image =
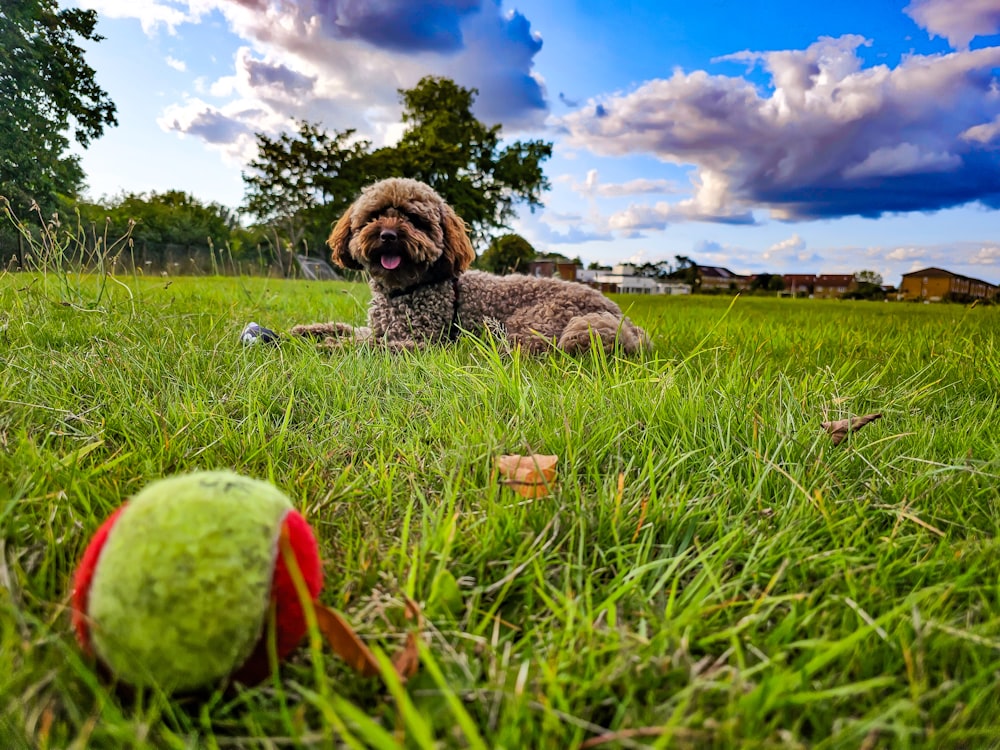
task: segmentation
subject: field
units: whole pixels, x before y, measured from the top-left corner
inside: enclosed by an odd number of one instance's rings
[[[363,319],[367,290],[362,285],[211,278],[143,279],[9,274],[0,277],[0,742],[2,748],[201,748],[449,747],[1000,748],[1000,308],[756,299],[623,297],[618,300],[657,340],[654,352],[633,361],[600,356],[524,358],[484,339],[407,355],[354,349],[324,352],[290,339],[277,348],[240,347],[236,335],[248,319],[283,330],[296,322]],[[117,505],[155,477],[216,466],[271,480],[288,493],[317,530],[325,560],[324,602],[338,609],[373,646],[391,653],[404,638],[403,601],[412,597],[424,612],[420,671],[404,686],[358,675],[330,653],[304,647],[276,678],[258,687],[193,698],[118,694],[79,653],[68,624],[68,579],[91,533]],[[503,453],[555,453],[558,473],[550,496],[526,499],[498,483],[494,459]],[[872,412],[884,415],[837,446],[819,423]]]

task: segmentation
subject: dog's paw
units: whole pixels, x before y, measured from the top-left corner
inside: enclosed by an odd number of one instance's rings
[[[425,344],[411,339],[382,339],[377,341],[379,346],[391,352],[404,352],[415,351],[424,348]]]
[[[322,341],[331,338],[352,338],[357,339],[366,337],[364,332],[371,330],[366,328],[356,328],[349,324],[338,322],[296,325],[289,331],[293,335],[308,338],[317,339]]]

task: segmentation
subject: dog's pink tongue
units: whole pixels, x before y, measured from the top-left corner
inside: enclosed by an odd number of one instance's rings
[[[401,256],[397,255],[387,255],[382,255],[380,260],[382,267],[388,270],[392,270],[398,267],[401,261]]]

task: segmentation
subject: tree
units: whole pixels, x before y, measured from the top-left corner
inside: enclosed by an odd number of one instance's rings
[[[681,281],[690,285],[693,290],[697,291],[699,287],[698,266],[692,259],[687,256],[681,255],[676,255],[675,258],[677,265],[675,270],[669,274],[669,278]]]
[[[772,274],[767,272],[763,272],[754,276],[750,284],[750,291],[766,291],[775,292],[784,290],[784,282],[782,276],[778,274]]]
[[[92,224],[102,233],[106,225],[108,238],[118,238],[130,231],[134,242],[156,245],[170,244],[187,246],[206,247],[210,244],[220,248],[228,242],[234,229],[238,227],[235,215],[226,207],[214,202],[206,204],[183,191],[172,190],[161,193],[126,193],[110,200],[91,204],[79,203],[81,218],[85,224]]]
[[[861,270],[854,273],[855,281],[859,284],[869,284],[877,286],[881,286],[883,282],[883,277],[878,273],[872,270]]]
[[[856,285],[855,289],[842,296],[846,299],[857,299],[880,300],[884,299],[886,295],[882,285],[883,280],[880,274],[871,270],[863,270],[854,273]]]
[[[399,144],[391,149],[392,154],[380,154],[387,165],[397,168],[399,175],[422,180],[439,192],[470,228],[474,243],[481,243],[497,229],[505,228],[514,215],[516,203],[525,203],[532,209],[542,205],[541,194],[551,186],[542,170],[541,163],[552,155],[552,144],[544,141],[517,141],[505,147],[501,146],[500,125],[486,126],[474,117],[471,111],[478,90],[463,88],[448,79],[428,76],[423,78],[413,89],[399,91],[404,106],[403,121],[407,127]]]
[[[310,247],[322,247],[333,223],[356,196],[365,183],[374,177],[371,171],[370,142],[355,138],[355,130],[327,132],[318,124],[301,121],[296,133],[283,133],[274,139],[262,133],[257,133],[258,156],[248,165],[249,171],[242,174],[245,185],[244,209],[255,217],[259,223],[277,225],[283,230],[291,245],[296,246],[304,239]]]
[[[103,38],[95,32],[97,17],[96,11],[76,8],[59,9],[57,0],[5,0],[0,6],[0,193],[11,199],[16,213],[22,211],[34,200],[46,212],[55,208],[58,194],[76,195],[83,186],[84,176],[77,156],[66,154],[71,138],[84,147],[103,134],[105,127],[117,125],[115,105],[97,83],[94,69],[87,64],[77,40],[97,42]]]
[[[524,271],[528,263],[536,257],[536,251],[524,238],[516,234],[508,234],[493,240],[477,261],[477,266],[492,273],[505,274]]]
[[[767,290],[772,276],[770,273],[764,272],[765,273],[756,274],[752,279],[750,285],[750,292],[754,291]]]
[[[659,265],[651,262],[645,262],[636,267],[636,275],[642,277],[657,278],[660,272]]]
[[[279,227],[293,246],[308,238],[315,245],[325,240],[331,225],[365,184],[386,177],[409,177],[422,180],[437,190],[469,226],[474,240],[481,242],[508,223],[518,203],[525,203],[531,208],[541,205],[541,193],[550,187],[540,164],[551,155],[551,143],[540,141],[517,142],[505,147],[500,144],[500,125],[486,127],[470,113],[477,91],[463,88],[448,79],[426,77],[412,89],[402,91],[404,134],[398,144],[372,151],[370,142],[356,138],[353,130],[326,132],[320,125],[300,122],[296,133],[284,133],[275,138],[257,133],[258,155],[243,176],[245,187],[244,209],[253,214],[259,222]]]

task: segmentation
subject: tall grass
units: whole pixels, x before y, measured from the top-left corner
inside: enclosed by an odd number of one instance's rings
[[[289,338],[276,348],[240,347],[236,334],[248,319],[283,330],[298,322],[363,319],[367,291],[359,285],[238,279],[132,279],[124,286],[81,275],[68,292],[52,275],[0,275],[0,664],[0,747],[387,747],[989,747],[998,744],[1000,659],[1000,433],[1000,309],[786,300],[633,297],[618,299],[658,342],[644,358],[521,356],[483,338],[405,355],[349,348],[330,353]],[[118,695],[79,654],[67,625],[67,580],[91,532],[120,502],[156,476],[223,466],[273,481],[292,497],[316,529],[325,558],[325,602],[342,610],[364,636],[386,651],[402,642],[404,596],[420,602],[426,618],[421,671],[406,686],[357,677],[335,658],[305,650],[266,686],[198,699]],[[529,501],[500,486],[492,469],[495,455],[531,452],[558,454],[558,484],[550,497]],[[877,410],[885,416],[835,447],[818,423]],[[100,295],[100,305],[62,304]]]

